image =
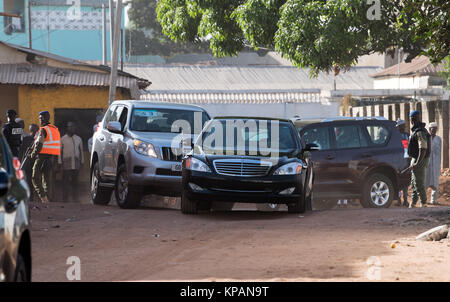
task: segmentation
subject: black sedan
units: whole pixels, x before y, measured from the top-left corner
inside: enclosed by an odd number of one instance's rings
[[[291,121],[282,119],[255,118],[243,117],[220,117],[212,120],[207,124],[192,147],[192,151],[184,157],[182,167],[182,177],[183,189],[181,203],[181,209],[183,214],[194,214],[201,210],[209,210],[212,202],[236,202],[286,204],[290,213],[302,213],[311,208],[313,176],[313,169],[309,151],[314,150],[314,145],[303,146],[297,131]]]

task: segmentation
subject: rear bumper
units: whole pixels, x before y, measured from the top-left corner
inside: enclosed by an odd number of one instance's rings
[[[303,189],[301,175],[254,177],[253,178],[224,176],[213,173],[194,172],[186,169],[183,172],[183,189],[185,193],[189,198],[197,200],[232,202],[259,203],[277,203],[284,204],[297,202],[302,195]],[[289,188],[295,188],[292,194],[281,195],[280,192]],[[192,183],[202,188],[202,190],[193,190],[189,184]]]

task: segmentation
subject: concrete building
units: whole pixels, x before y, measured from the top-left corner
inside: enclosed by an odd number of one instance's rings
[[[0,33],[0,41],[6,42],[24,47],[29,47],[29,20],[31,20],[31,34],[32,48],[38,50],[78,60],[102,61],[102,4],[106,5],[107,39],[107,60],[110,60],[109,0],[86,0],[78,1],[80,8],[79,13],[75,4],[67,4],[73,1],[59,0],[0,0],[0,12],[9,13],[20,15],[20,18],[0,17],[3,30]],[[124,28],[125,14],[123,9],[122,20],[122,28]],[[125,44],[125,34],[123,34],[123,48]],[[28,14],[29,10],[31,12],[30,19]]]
[[[92,65],[59,56],[6,43],[0,42],[0,113],[3,117],[7,109],[15,109],[20,117],[24,118],[27,128],[30,123],[38,123],[38,113],[43,110],[49,110],[52,120],[56,125],[65,123],[70,120],[78,123],[81,133],[88,138],[92,133],[92,127],[96,122],[96,114],[108,107],[108,100],[110,73],[110,68],[105,66]],[[140,90],[146,88],[150,82],[127,73],[118,71],[117,99],[140,98]]]

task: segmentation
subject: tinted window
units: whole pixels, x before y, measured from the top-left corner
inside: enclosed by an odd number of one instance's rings
[[[191,133],[195,132],[199,134],[202,129],[204,124],[209,118],[205,112],[198,112],[189,110],[150,108],[135,108],[131,118],[130,128],[131,130],[147,132],[172,132],[172,126],[175,122],[182,127],[184,122],[188,123],[191,129]],[[197,124],[193,122],[197,117],[198,119]]]
[[[302,133],[302,138],[305,144],[313,143],[317,145],[319,148],[319,150],[326,150],[330,149],[329,127],[319,127],[317,128],[310,128],[306,130]]]
[[[231,151],[241,154],[249,154],[254,152],[264,154],[272,152],[290,152],[298,147],[295,136],[294,138],[295,130],[292,125],[284,122],[265,120],[238,120],[229,119],[225,120],[213,120],[203,132],[202,141],[202,148],[205,153],[219,153]]]
[[[377,125],[378,126],[372,125],[374,126],[367,126],[366,128],[369,134],[369,136],[372,142],[373,143],[377,145],[382,145],[386,144],[389,138],[389,134],[390,134],[387,128],[383,126]]]
[[[126,125],[127,118],[128,112],[128,108],[124,107],[123,108],[123,109],[121,113],[120,117],[118,121],[120,122],[122,129],[124,129]]]
[[[368,145],[367,141],[362,132],[360,127],[356,125],[345,125],[341,126],[337,126],[333,127],[335,135],[336,141],[336,149],[354,148],[367,147]]]

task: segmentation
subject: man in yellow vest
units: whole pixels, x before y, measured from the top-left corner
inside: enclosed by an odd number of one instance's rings
[[[41,111],[39,116],[41,127],[38,133],[31,152],[30,158],[35,159],[32,172],[32,182],[36,192],[43,203],[49,203],[49,189],[52,172],[52,163],[60,154],[61,145],[59,129],[50,123],[50,115],[48,111]]]

